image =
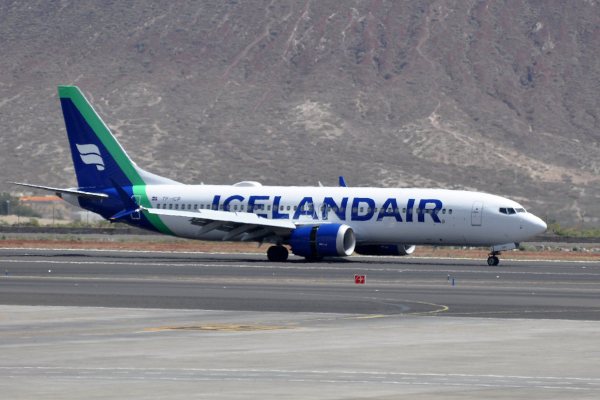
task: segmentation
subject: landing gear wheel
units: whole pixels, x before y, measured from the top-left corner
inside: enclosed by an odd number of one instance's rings
[[[490,266],[495,266],[499,265],[499,261],[500,261],[498,257],[494,255],[490,255],[487,260],[487,264]]]
[[[288,258],[289,253],[286,247],[279,245],[275,245],[277,246],[271,246],[267,251],[267,256],[269,261],[278,262],[285,262]]]

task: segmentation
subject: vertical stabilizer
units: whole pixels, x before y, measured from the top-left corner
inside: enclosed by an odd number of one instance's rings
[[[58,89],[73,161],[79,188],[105,188],[113,186],[113,182],[121,186],[129,186],[149,184],[177,184],[177,182],[147,172],[141,169],[132,161],[105,124],[79,89],[75,86],[59,86]]]

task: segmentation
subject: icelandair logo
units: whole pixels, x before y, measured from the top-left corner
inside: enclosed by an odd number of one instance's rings
[[[83,145],[75,144],[78,150],[81,158],[84,163],[90,165],[95,165],[98,171],[102,171],[105,169],[104,162],[102,158],[99,150],[97,146],[93,144],[81,144]]]

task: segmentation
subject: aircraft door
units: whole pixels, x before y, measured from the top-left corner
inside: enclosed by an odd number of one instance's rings
[[[473,203],[471,215],[471,225],[474,226],[481,226],[482,224],[482,219],[483,203],[478,201]]]

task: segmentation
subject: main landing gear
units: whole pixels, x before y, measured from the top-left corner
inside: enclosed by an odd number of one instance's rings
[[[499,251],[495,251],[490,253],[488,258],[487,260],[487,264],[490,266],[495,266],[499,265],[500,260],[499,260],[498,256],[500,253]]]
[[[286,247],[285,247],[281,245],[276,245],[268,248],[267,252],[267,256],[269,261],[278,262],[285,262],[288,258],[289,253]]]

